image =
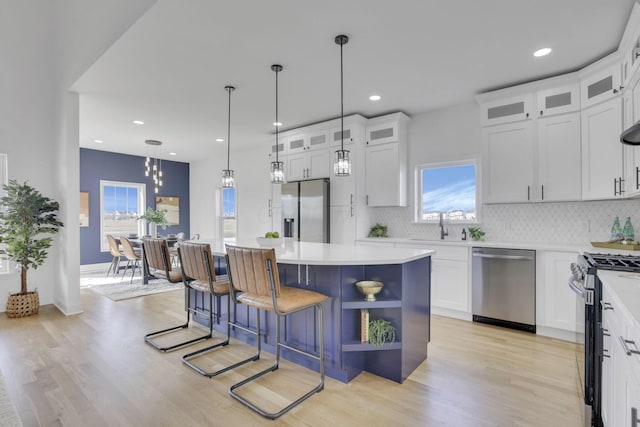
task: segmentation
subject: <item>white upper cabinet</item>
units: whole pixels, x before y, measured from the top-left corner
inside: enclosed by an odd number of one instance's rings
[[[395,113],[370,120],[366,130],[365,177],[366,204],[371,207],[382,206],[407,206],[407,135],[406,128],[409,117],[402,113]]]
[[[533,106],[533,98],[531,93],[526,94],[484,103],[481,104],[482,120],[482,124],[486,126],[519,121],[528,120],[532,118]]]
[[[622,130],[622,105],[621,96],[617,97],[583,110],[581,114],[582,162],[582,200],[610,199],[624,195],[624,184],[622,176],[622,164],[623,160],[622,145],[619,141],[619,137]]]
[[[554,115],[580,111],[580,88],[578,83],[573,84],[541,90],[537,92],[537,114],[539,118],[548,117]]]
[[[286,154],[286,171],[287,173],[286,180],[291,181],[329,177],[329,148],[330,144],[328,130],[316,130],[314,131],[305,131],[292,133],[285,137]]]
[[[534,158],[535,152],[534,147],[533,124],[530,120],[494,126],[483,127],[483,159],[484,195],[483,199],[485,203],[514,203],[531,201],[535,195],[531,192],[536,190],[534,183]]]
[[[575,201],[581,199],[581,158],[580,113],[574,112],[544,118],[537,121],[538,147],[537,160],[538,166],[537,193],[539,201]]]
[[[329,134],[330,144],[333,148],[338,147],[343,143],[345,147],[353,145],[359,133],[358,128],[362,126],[361,124],[354,123],[350,124],[345,124],[344,129],[344,142],[342,136],[342,128],[338,127],[330,129]]]
[[[366,144],[368,145],[385,144],[383,143],[398,142],[398,122],[395,120],[384,123],[376,124],[377,125],[368,126],[366,130]]]
[[[616,62],[611,65],[596,72],[590,73],[589,71],[585,71],[584,75],[581,79],[581,108],[584,109],[600,102],[605,101],[619,94],[622,87],[621,80],[620,63]]]

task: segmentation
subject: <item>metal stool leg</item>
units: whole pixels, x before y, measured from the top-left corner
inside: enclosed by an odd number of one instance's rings
[[[187,321],[183,324],[179,325],[151,333],[145,335],[145,342],[160,351],[164,352],[168,352],[202,341],[206,340],[212,337],[212,324],[210,323],[208,334],[189,340],[168,346],[163,347],[153,341],[153,338],[163,335],[178,331],[179,330],[188,328],[190,322],[191,310],[188,308],[191,288],[187,287],[185,289],[185,303],[187,315]]]
[[[323,317],[323,310],[321,304],[317,304],[313,306],[316,311],[316,318],[319,324],[319,356],[295,348],[280,342],[280,317],[286,317],[276,313],[276,360],[272,366],[230,387],[229,393],[232,397],[251,409],[266,418],[271,419],[275,419],[281,416],[313,395],[323,390],[324,386],[324,340]],[[278,369],[280,356],[280,346],[319,361],[320,365],[320,382],[312,389],[279,411],[274,413],[269,413],[235,392],[239,388],[265,375]]]
[[[231,321],[230,303],[231,297],[227,295],[227,323],[225,340],[216,344],[204,348],[188,354],[182,357],[183,363],[200,374],[209,378],[211,378],[250,362],[260,359],[260,310],[257,310],[257,332],[236,324],[237,323]],[[258,347],[256,354],[238,362],[215,371],[205,371],[190,360],[218,348],[227,346],[230,342],[230,330],[232,325],[247,332],[257,335]],[[210,301],[211,311],[210,323],[213,324],[213,301]]]

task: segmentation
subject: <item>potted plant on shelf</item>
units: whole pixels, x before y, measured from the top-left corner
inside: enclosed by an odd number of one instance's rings
[[[7,317],[23,317],[38,313],[39,301],[37,290],[29,292],[27,285],[27,273],[29,269],[36,269],[43,264],[47,257],[47,249],[52,245],[53,236],[41,237],[45,234],[56,234],[64,224],[56,219],[56,214],[59,209],[59,203],[43,195],[34,188],[25,183],[20,185],[16,180],[10,180],[8,184],[3,186],[6,195],[0,199],[0,243],[5,245],[5,254],[18,265],[21,275],[21,289],[19,293],[9,295],[6,310]]]
[[[478,227],[474,227],[470,226],[468,229],[472,240],[477,241],[483,240],[483,238],[485,234],[485,232]]]
[[[157,237],[157,226],[161,226],[163,230],[165,229],[168,224],[166,217],[166,210],[155,210],[149,207],[148,207],[144,214],[138,217],[139,220],[146,220],[148,224],[148,232],[151,237]]]
[[[382,319],[377,319],[369,321],[369,343],[379,348],[386,342],[393,343],[395,340],[395,327],[390,323],[392,322]]]

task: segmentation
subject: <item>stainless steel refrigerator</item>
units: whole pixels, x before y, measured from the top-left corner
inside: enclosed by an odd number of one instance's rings
[[[285,237],[290,237],[300,241],[311,242],[329,243],[330,236],[329,227],[329,179],[324,179],[290,182],[282,185],[281,194],[281,204],[283,223],[283,233]]]

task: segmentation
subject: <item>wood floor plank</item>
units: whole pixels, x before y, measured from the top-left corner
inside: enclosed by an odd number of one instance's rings
[[[278,420],[268,422],[228,396],[229,386],[273,362],[273,356],[267,353],[260,361],[212,379],[202,377],[183,365],[180,356],[209,342],[167,354],[160,353],[144,343],[143,336],[149,332],[184,321],[183,292],[171,292],[116,302],[87,290],[81,290],[85,312],[76,316],[65,317],[52,306],[41,307],[39,315],[22,319],[8,319],[0,314],[0,368],[6,380],[8,390],[25,426],[224,426],[228,425],[323,426],[540,426],[582,426],[575,357],[576,345],[527,333],[434,316],[428,359],[401,385],[364,372],[347,385],[328,378],[324,390]],[[317,378],[314,373],[284,360],[280,369],[244,392],[250,395],[261,394],[267,405],[282,405],[297,392],[313,386]],[[214,351],[198,359],[206,368],[213,368],[248,355],[254,348],[236,342],[220,351]]]

